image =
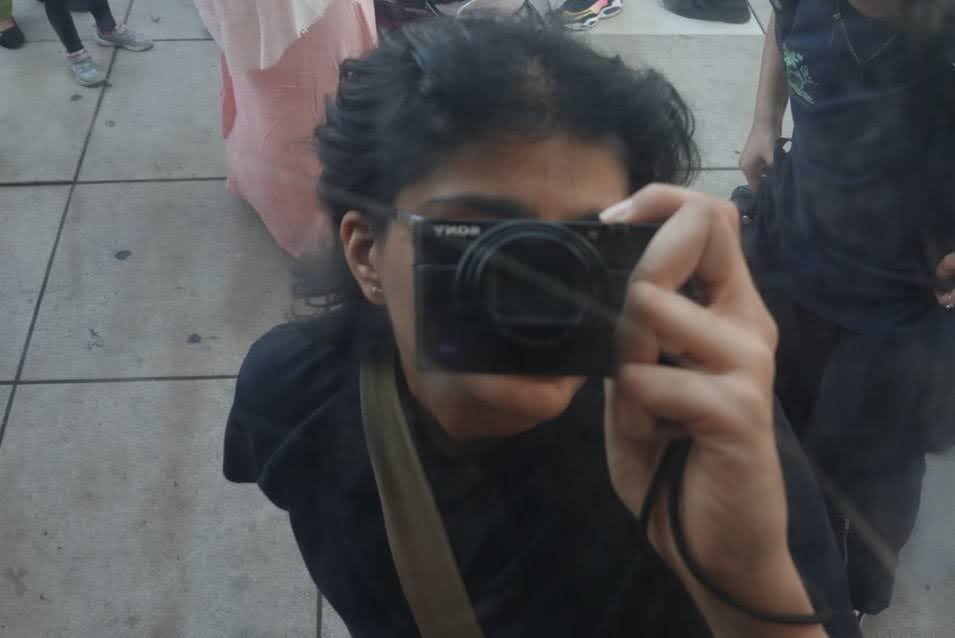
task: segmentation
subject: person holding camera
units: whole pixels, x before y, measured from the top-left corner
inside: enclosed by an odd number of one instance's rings
[[[787,415],[809,455],[833,490],[833,523],[845,553],[854,606],[862,612],[877,613],[890,605],[897,555],[912,531],[919,503],[926,453],[946,450],[955,440],[955,204],[952,100],[955,72],[941,45],[903,22],[902,2],[893,0],[789,0],[782,2],[767,33],[753,126],[739,162],[751,189],[758,191],[753,221],[744,230],[751,270],[780,330],[776,389]],[[779,136],[787,102],[791,107],[794,129],[789,151]]]
[[[466,19],[423,21],[391,34],[365,58],[344,62],[338,91],[315,135],[323,170],[320,187],[338,235],[318,282],[301,294],[336,294],[319,318],[277,327],[253,345],[240,372],[225,438],[224,472],[229,481],[256,482],[273,503],[286,510],[310,575],[355,636],[609,636],[860,637],[819,489],[772,396],[774,325],[754,287],[740,247],[737,211],[731,204],[659,182],[686,183],[697,165],[692,115],[671,85],[655,71],[634,71],[556,29],[536,29],[518,20]],[[491,357],[469,346],[473,334],[484,334]],[[592,331],[593,340],[577,341],[581,330]]]

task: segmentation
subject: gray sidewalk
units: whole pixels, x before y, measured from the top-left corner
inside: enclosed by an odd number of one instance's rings
[[[285,515],[270,505],[254,487],[228,485],[221,476],[221,441],[236,372],[249,343],[287,315],[290,261],[276,247],[253,211],[226,193],[219,122],[217,53],[188,0],[114,0],[114,11],[157,40],[156,49],[142,55],[92,47],[94,57],[110,66],[110,85],[94,90],[74,85],[63,66],[60,48],[36,0],[16,0],[14,13],[31,42],[21,52],[0,51],[0,284],[0,638],[83,637],[208,637],[315,636],[316,593],[296,549]],[[631,0],[622,15],[588,36],[598,48],[618,52],[631,63],[656,65],[677,84],[697,113],[705,167],[697,187],[725,197],[742,179],[735,166],[748,129],[762,42],[760,21],[734,27],[691,22],[667,14],[652,0]],[[870,638],[955,637],[955,552],[952,486],[955,464],[949,459],[932,462],[918,533],[903,558],[897,606],[868,626]],[[324,635],[344,636],[340,622],[326,606]],[[91,40],[90,18],[76,15],[84,39]],[[769,14],[768,0],[755,7],[763,25]]]

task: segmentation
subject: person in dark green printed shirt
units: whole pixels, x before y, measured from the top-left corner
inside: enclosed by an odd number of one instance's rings
[[[955,115],[955,70],[943,47],[910,24],[902,27],[902,2],[894,0],[783,0],[767,33],[753,126],[739,162],[751,187],[760,191],[754,221],[743,230],[748,258],[761,293],[780,327],[776,392],[809,457],[855,511],[855,520],[834,500],[832,510],[834,530],[844,546],[854,606],[869,615],[887,609],[893,592],[895,566],[883,557],[897,555],[911,534],[919,506],[926,453],[947,450],[955,441]],[[777,146],[787,102],[795,125],[789,152]]]

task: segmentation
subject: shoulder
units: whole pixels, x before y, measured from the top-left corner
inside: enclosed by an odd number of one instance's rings
[[[226,428],[225,441],[224,471],[227,478],[237,482],[263,482],[295,452],[294,448],[316,439],[308,433],[334,420],[326,408],[352,379],[357,385],[357,370],[351,356],[352,349],[320,321],[284,324],[272,329],[252,345],[241,367]]]
[[[349,348],[329,334],[321,323],[307,323],[287,323],[274,328],[253,343],[241,366],[236,386],[235,403],[258,408],[262,411],[293,416],[301,402],[312,403],[340,382],[349,362]]]

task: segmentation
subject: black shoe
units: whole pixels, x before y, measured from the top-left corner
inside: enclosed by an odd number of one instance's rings
[[[6,48],[11,50],[21,48],[25,42],[25,37],[18,25],[14,24],[14,26],[0,32],[0,47]]]
[[[664,7],[677,15],[693,19],[741,24],[748,22],[750,18],[750,10],[746,0],[663,0]]]

